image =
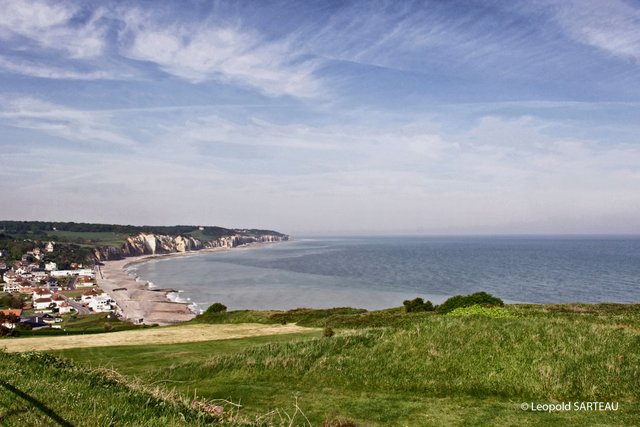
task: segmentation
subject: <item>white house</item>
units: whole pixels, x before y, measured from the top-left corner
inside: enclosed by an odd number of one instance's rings
[[[52,302],[53,302],[51,298],[41,298],[37,299],[34,299],[33,304],[33,306],[35,310],[44,310],[49,309]]]
[[[3,292],[8,293],[13,293],[20,292],[21,290],[22,285],[20,282],[16,281],[11,283],[8,282],[3,284]]]
[[[49,300],[52,296],[52,292],[49,290],[41,288],[37,288],[39,289],[34,290],[32,295],[32,299],[34,300],[48,298]]]
[[[18,274],[12,271],[8,271],[4,273],[3,278],[4,282],[7,283],[13,283],[18,281]]]
[[[57,264],[54,262],[48,262],[50,263],[45,263],[45,270],[48,271],[53,271],[57,270]]]
[[[59,314],[66,314],[75,311],[75,309],[69,304],[65,302],[62,303],[62,304],[58,306],[59,312]]]
[[[79,269],[75,270],[63,270],[51,271],[51,277],[63,277],[77,275],[82,277],[86,277],[95,278],[95,272],[91,269]]]
[[[112,310],[112,302],[113,302],[109,296],[103,293],[102,295],[94,297],[88,304],[89,308],[96,312],[106,312]]]
[[[37,270],[33,270],[31,274],[33,279],[38,280],[42,280],[47,278],[47,274],[45,271]]]
[[[83,303],[88,303],[95,298],[98,297],[98,293],[95,290],[91,289],[93,290],[88,290],[84,292],[83,293],[81,299]]]
[[[45,246],[45,251],[49,253],[53,252],[54,250],[55,243],[50,241],[51,242],[47,242]]]
[[[56,305],[56,307],[60,308],[62,304],[66,304],[66,300],[62,295],[56,294],[51,299]]]

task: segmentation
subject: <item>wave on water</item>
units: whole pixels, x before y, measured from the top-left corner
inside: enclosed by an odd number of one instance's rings
[[[180,290],[177,290],[179,291],[175,291],[167,293],[167,299],[173,302],[187,304],[191,301],[191,298],[184,298],[179,295],[184,291]]]
[[[199,308],[198,304],[194,302],[193,302],[188,305],[188,309],[195,314],[198,315],[202,314],[204,311],[203,309]]]

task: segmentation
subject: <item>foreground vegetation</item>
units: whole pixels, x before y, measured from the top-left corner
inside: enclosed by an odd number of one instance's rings
[[[190,406],[187,400],[159,390],[154,390],[126,380],[116,373],[103,370],[89,370],[74,363],[41,353],[8,354],[0,353],[0,425],[19,426],[59,425],[63,426],[82,425],[98,426],[115,425],[157,426],[162,425],[206,425],[215,421],[214,416]]]
[[[640,307],[625,305],[573,305],[539,306],[513,305],[502,308],[467,308],[446,314],[431,312],[406,313],[402,308],[372,312],[350,309],[314,310],[296,310],[289,312],[221,312],[198,318],[199,322],[229,323],[245,321],[280,322],[297,321],[301,324],[330,327],[336,332],[333,337],[325,338],[315,335],[251,339],[145,347],[121,347],[64,350],[56,353],[91,366],[113,368],[127,377],[186,396],[208,399],[224,398],[243,405],[239,412],[249,420],[276,410],[293,413],[292,405],[297,401],[312,425],[450,425],[637,425],[640,421]],[[619,411],[594,411],[542,412],[522,411],[521,403],[572,402],[576,401],[619,402]],[[303,416],[295,425],[307,423]]]

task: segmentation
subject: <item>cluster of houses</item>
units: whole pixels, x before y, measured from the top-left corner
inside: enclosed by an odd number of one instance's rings
[[[0,310],[1,314],[7,315],[11,314],[16,318],[19,323],[27,324],[33,328],[48,327],[57,327],[53,324],[62,322],[61,315],[78,311],[78,308],[96,312],[111,312],[116,308],[115,303],[106,293],[93,289],[84,291],[78,301],[72,298],[41,288],[33,291],[31,307],[27,306],[23,309],[18,309]],[[1,325],[10,329],[15,327],[15,323],[10,322],[6,322]]]
[[[60,315],[76,311],[85,312],[110,312],[117,308],[114,301],[105,293],[95,288],[95,271],[72,263],[70,270],[58,270],[55,262],[44,263],[43,252],[52,252],[56,246],[53,242],[49,242],[44,245],[43,250],[36,248],[24,254],[21,260],[8,267],[5,262],[0,262],[0,276],[4,280],[0,287],[4,293],[19,294],[26,300],[31,299],[31,305],[27,304],[24,310],[0,310],[5,314],[17,315],[20,319],[20,323],[26,323],[34,327],[50,326],[60,321]],[[81,296],[74,298],[63,295],[62,291],[84,290]]]

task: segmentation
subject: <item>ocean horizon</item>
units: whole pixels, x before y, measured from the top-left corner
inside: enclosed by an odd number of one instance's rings
[[[200,253],[185,257],[156,258],[127,268],[131,273],[159,287],[179,290],[174,300],[189,303],[196,309],[203,310],[214,302],[222,302],[231,310],[246,309],[290,309],[300,307],[323,308],[349,306],[372,310],[400,306],[403,300],[420,296],[437,304],[454,295],[486,291],[512,303],[640,303],[640,235],[559,235],[531,236],[502,235],[497,236],[366,236],[298,237],[289,242],[238,248],[229,251]]]

